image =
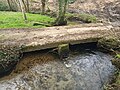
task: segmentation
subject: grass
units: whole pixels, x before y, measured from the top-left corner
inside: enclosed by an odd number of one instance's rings
[[[33,14],[27,13],[26,16],[27,14],[27,19],[29,20],[25,21],[24,22],[23,16],[21,12],[12,12],[4,11],[0,11],[0,29],[5,28],[35,28],[33,27],[38,28],[49,26],[51,26],[51,23],[54,22],[55,18],[53,18],[49,16],[37,14]],[[68,13],[67,12],[66,17],[68,20],[68,24],[73,25],[74,25],[78,24],[79,23],[74,21],[74,20],[81,21],[87,23],[92,23],[97,22],[97,18],[93,15],[85,14],[74,14]]]
[[[81,21],[85,23],[96,23],[97,21],[97,17],[93,15],[84,13],[78,14],[67,13],[66,16],[67,19],[70,20],[76,20]]]
[[[21,12],[12,12],[0,11],[0,28],[24,28],[33,27],[31,28],[36,27],[40,28],[41,27],[45,27],[44,24],[49,24],[54,21],[54,18],[52,18],[48,16],[37,14],[32,14],[28,13],[26,14],[28,19],[26,22],[24,20]],[[33,22],[34,24],[35,22],[40,23],[44,23],[41,25],[33,26]]]

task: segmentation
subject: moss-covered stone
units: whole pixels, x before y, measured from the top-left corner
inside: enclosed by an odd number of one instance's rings
[[[118,50],[119,52],[120,48],[120,41],[118,39],[114,38],[102,38],[104,39],[100,39],[98,42],[98,47],[102,48],[106,50],[115,49],[113,50]]]
[[[60,59],[67,58],[69,55],[69,44],[61,44],[63,45],[59,45],[58,48],[58,52]]]
[[[0,45],[0,76],[1,76],[8,73],[9,72],[13,69],[19,60],[20,58],[20,52],[21,48],[16,46],[10,46],[4,45]]]

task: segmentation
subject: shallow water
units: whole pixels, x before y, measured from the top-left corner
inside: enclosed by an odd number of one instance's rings
[[[15,70],[9,75],[2,78],[0,78],[0,90],[102,90],[105,83],[108,82],[110,77],[113,73],[115,69],[113,65],[112,65],[110,61],[112,58],[113,57],[108,54],[106,54],[98,51],[90,50],[85,50],[81,53],[75,52],[71,53],[69,58],[63,60],[59,60],[55,55],[49,53],[38,51],[40,52],[34,52],[25,54],[21,62],[17,65]]]

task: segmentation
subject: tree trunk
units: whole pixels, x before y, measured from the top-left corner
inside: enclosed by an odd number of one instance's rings
[[[22,0],[22,1],[24,8],[25,12],[27,12],[27,6],[24,0]]]
[[[61,25],[66,25],[67,24],[67,20],[65,18],[66,9],[68,0],[58,0],[59,5],[59,9],[58,16],[54,24],[54,25],[58,25],[56,26]]]
[[[46,0],[41,0],[42,6],[42,14],[45,14],[45,8]]]
[[[18,0],[14,0],[17,6],[17,11],[20,11],[21,10],[19,1]]]
[[[64,11],[63,16],[64,14],[64,18],[65,16],[67,7],[68,1],[69,0],[65,0]]]
[[[9,10],[12,11],[12,6],[11,8],[10,0],[7,0],[9,6]]]
[[[23,16],[24,20],[27,20],[27,17],[25,13],[25,8],[23,3],[22,0],[19,0],[20,5],[22,13],[23,13]]]
[[[27,12],[29,12],[29,2],[30,1],[26,0]]]

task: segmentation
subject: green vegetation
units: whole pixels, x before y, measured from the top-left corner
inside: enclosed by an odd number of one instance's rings
[[[20,60],[22,51],[21,52],[22,47],[17,45],[11,45],[13,44],[9,45],[0,45],[0,77],[1,77],[3,73],[3,77],[5,73],[6,74],[12,70],[13,70],[13,69],[16,65],[19,60]]]
[[[94,22],[98,21],[97,20],[96,16],[88,14],[79,14],[79,18],[80,18],[84,21],[89,23],[90,22],[94,23]]]
[[[54,23],[52,24],[56,26],[67,25],[67,21],[65,17],[67,5],[68,5],[68,0],[58,0],[58,4],[59,8],[57,17]]]
[[[75,21],[76,20],[81,21],[87,23],[93,23],[97,22],[97,17],[93,15],[89,14],[81,13],[83,14],[75,14],[67,13],[66,16],[67,19],[70,20]]]
[[[0,11],[5,11],[10,9],[8,7],[7,4],[2,1],[0,1]]]
[[[108,37],[110,38],[107,37],[105,38],[103,38],[98,41],[98,47],[105,49],[103,50],[111,51],[111,49],[114,50],[119,50],[120,48],[119,46],[120,44],[119,40],[115,37]]]
[[[117,77],[116,82],[119,86],[120,84],[120,71]]]
[[[67,58],[69,55],[69,44],[62,44],[58,46],[58,52],[60,59]]]
[[[118,53],[118,55],[117,53],[115,57],[112,61],[112,64],[116,66],[118,69],[115,74],[113,83],[109,85],[110,86],[106,88],[109,88],[105,90],[119,90],[120,88],[120,53]]]
[[[44,15],[43,17],[43,15],[35,14],[31,14],[27,13],[27,18],[29,19],[25,22],[24,20],[21,12],[4,12],[0,11],[0,28],[20,28],[35,27],[44,27],[47,25],[45,24],[50,25],[54,20],[55,19]],[[34,26],[32,25],[36,22],[38,23],[42,23],[42,24]]]
[[[72,4],[73,3],[77,0],[68,0],[68,3]]]
[[[120,59],[120,54],[117,54],[115,57]]]
[[[120,90],[120,72],[118,71],[116,71],[115,74],[116,75],[112,78],[114,79],[112,83],[111,85],[111,83],[104,86],[104,90]]]

